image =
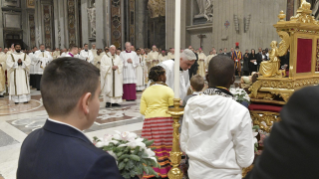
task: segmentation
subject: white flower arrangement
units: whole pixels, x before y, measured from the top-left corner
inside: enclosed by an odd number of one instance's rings
[[[230,93],[232,93],[235,98],[236,101],[240,103],[244,102],[244,101],[248,103],[249,105],[250,103],[250,98],[246,91],[244,89],[238,88],[230,88]]]
[[[155,154],[150,147],[154,141],[150,141],[146,139],[138,137],[135,133],[129,132],[124,132],[114,131],[117,133],[113,135],[106,135],[102,138],[94,137],[93,144],[94,142],[95,146],[107,152],[116,159],[120,173],[126,179],[137,176],[143,175],[144,171],[146,174],[158,176],[156,172],[154,171],[152,167],[161,168],[157,161]]]

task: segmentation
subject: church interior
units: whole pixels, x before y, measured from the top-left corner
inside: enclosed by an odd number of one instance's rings
[[[215,49],[217,55],[226,48],[227,52],[238,47],[244,59],[246,49],[256,49],[256,55],[258,48],[269,49],[268,59],[258,64],[259,77],[254,79],[254,74],[242,75],[238,72],[235,80],[229,91],[236,93],[238,88],[246,91],[244,97],[240,94],[235,98],[249,98],[249,110],[253,126],[257,126],[257,133],[258,147],[255,147],[255,156],[261,155],[264,149],[263,140],[268,137],[274,123],[281,121],[280,112],[289,101],[290,97],[299,89],[309,86],[318,86],[319,79],[319,0],[181,0],[0,0],[0,47],[9,49],[19,43],[22,51],[30,51],[36,46],[39,50],[42,45],[53,53],[57,49],[71,49],[75,46],[83,49],[86,43],[91,50],[93,45],[98,49],[104,49],[113,45],[122,51],[126,51],[126,42],[130,42],[136,49],[150,49],[154,46],[166,52],[175,47],[176,34],[180,34],[180,49],[188,49],[191,45],[199,54],[201,49],[208,58]],[[44,107],[40,91],[35,88],[30,88],[31,100],[26,104],[17,104],[9,99],[9,87],[6,82],[6,91],[0,101],[0,179],[16,179],[20,150],[23,142],[29,134],[43,127],[48,118],[48,114]],[[102,137],[106,134],[116,134],[116,131],[130,131],[141,137],[145,118],[140,112],[141,98],[144,91],[137,91],[135,101],[124,100],[120,107],[106,108],[104,98],[100,96],[100,106],[97,117],[92,126],[82,132],[89,138]],[[175,31],[176,18],[175,13],[176,1],[181,1],[180,32]],[[174,125],[180,125],[178,121],[180,116],[179,101],[174,101],[175,108],[170,111],[174,121]],[[287,67],[280,63],[287,54],[289,63]],[[176,141],[173,145],[173,152],[181,152]],[[174,131],[174,140],[179,140],[178,126]],[[254,167],[243,168],[243,177]],[[178,165],[186,160],[184,157],[177,162],[171,159],[172,163]],[[181,174],[175,178],[182,179]],[[209,87],[205,81],[205,88]],[[144,88],[148,84],[143,82]]]

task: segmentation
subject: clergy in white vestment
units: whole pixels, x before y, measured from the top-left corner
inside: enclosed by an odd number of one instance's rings
[[[105,54],[106,53],[102,54],[102,49],[98,49],[97,52],[96,56],[94,58],[94,62],[93,63],[96,67],[100,69],[101,60],[102,58]]]
[[[182,151],[186,153],[189,157],[189,165],[188,174],[190,178],[199,179],[242,179],[242,169],[251,165],[254,159],[254,140],[252,130],[252,121],[248,109],[243,105],[236,101],[234,96],[228,90],[235,81],[234,63],[231,59],[225,56],[216,56],[212,62],[210,62],[208,74],[209,80],[209,88],[200,95],[190,98],[187,103],[185,110],[180,138],[180,144]]]
[[[71,57],[81,59],[83,60],[79,54],[78,53],[78,49],[80,49],[76,46],[72,46],[70,49],[70,53],[69,51],[64,57]]]
[[[62,51],[60,58],[63,57],[65,57],[68,53],[68,51],[65,47]]]
[[[34,47],[32,50],[32,52],[28,54],[30,59],[31,59],[31,63],[29,69],[30,78],[29,81],[30,79],[30,84],[34,89],[36,86],[36,79],[35,74],[36,76],[35,70],[36,62],[34,61],[37,61],[33,59],[34,57],[35,52],[38,50],[37,47]]]
[[[195,54],[190,50],[189,49],[185,49],[181,54],[180,63],[180,99],[184,99],[185,96],[186,98],[187,91],[190,85],[189,74],[189,72],[188,71],[195,62],[196,58]],[[175,61],[171,59],[169,60],[167,60],[160,64],[165,70],[166,72],[166,84],[171,88],[174,90],[174,82],[175,78],[174,75],[174,71]]]
[[[4,52],[2,52],[2,48],[0,46],[0,97],[4,97],[4,93],[6,92],[6,78],[5,74],[6,68],[6,56]]]
[[[213,49],[210,53],[210,54],[211,55],[207,56],[206,61],[206,71],[208,71],[208,67],[209,63],[212,59],[213,58],[218,55],[217,54],[217,53],[215,49]]]
[[[169,59],[168,58],[166,55],[166,52],[163,50],[159,56],[159,62],[161,63]]]
[[[145,83],[144,68],[145,64],[144,62],[143,55],[141,53],[141,49],[137,49],[136,52],[138,56],[139,60],[138,67],[137,65],[136,72],[136,76],[137,80],[136,87],[136,91],[143,91],[145,88]]]
[[[10,80],[11,80],[9,88],[9,100],[11,100],[17,104],[20,103],[25,103],[29,102],[31,98],[30,93],[30,89],[28,77],[28,69],[31,63],[31,61],[28,55],[22,52],[21,53],[21,48],[20,44],[15,44],[15,52],[9,55],[6,61],[8,73],[9,76],[10,74]]]
[[[170,50],[167,55],[167,58],[170,59],[175,59],[175,49],[174,48],[170,48]]]
[[[40,91],[40,84],[43,73],[43,72],[45,68],[53,59],[53,58],[50,53],[50,52],[45,50],[45,47],[42,43],[40,46],[40,50],[36,51],[32,59],[35,63],[34,69],[35,73],[35,86],[37,89],[37,91]]]
[[[56,59],[60,57],[61,55],[60,49],[58,48],[57,47],[53,53],[53,56],[52,54],[53,59]]]
[[[148,53],[147,61],[150,63],[148,64],[152,66],[149,67],[150,70],[150,68],[159,64],[159,53],[157,52],[157,48],[154,44],[152,47],[152,51]]]
[[[101,82],[102,94],[103,98],[106,103],[106,108],[113,107],[120,107],[120,103],[122,102],[123,90],[123,78],[122,74],[123,68],[123,63],[119,56],[116,53],[116,48],[113,44],[109,49],[109,52],[102,57],[101,62],[100,71],[101,69]]]
[[[92,44],[92,48],[90,49],[94,57],[98,56],[97,55],[97,53],[98,49],[96,49],[96,45],[94,44]]]
[[[121,51],[120,57],[123,63],[123,99],[125,99],[127,101],[135,101],[136,99],[136,85],[137,81],[136,76],[136,69],[138,65],[139,61],[139,59],[136,53],[132,51],[131,50],[131,44],[130,42],[126,42],[125,45],[126,50],[122,52]]]
[[[205,78],[206,76],[206,58],[207,58],[205,54],[203,53],[202,48],[199,48],[198,53],[198,74]]]
[[[88,49],[88,44],[84,44],[84,49],[80,51],[80,57],[90,63],[93,63],[94,57],[92,51]]]

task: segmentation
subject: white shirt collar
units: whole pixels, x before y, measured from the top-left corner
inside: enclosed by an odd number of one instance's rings
[[[47,119],[51,122],[53,122],[59,124],[68,126],[84,134],[83,131],[82,131],[79,129],[69,124],[59,121],[49,118]]]
[[[194,95],[200,95],[204,93],[201,92],[193,92]]]

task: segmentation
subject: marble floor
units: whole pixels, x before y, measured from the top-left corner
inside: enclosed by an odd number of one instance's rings
[[[28,134],[44,125],[45,121],[48,116],[42,104],[40,92],[32,90],[30,103],[16,105],[8,100],[8,97],[0,98],[0,179],[15,179],[21,144]],[[100,109],[98,117],[92,127],[85,131],[84,131],[88,138],[92,138],[95,136],[101,137],[105,134],[113,134],[115,130],[122,131],[133,131],[140,135],[143,123],[143,117],[139,112],[139,106],[141,93],[137,94],[138,99],[134,102],[124,102],[120,108],[116,108],[106,109],[101,99]]]

